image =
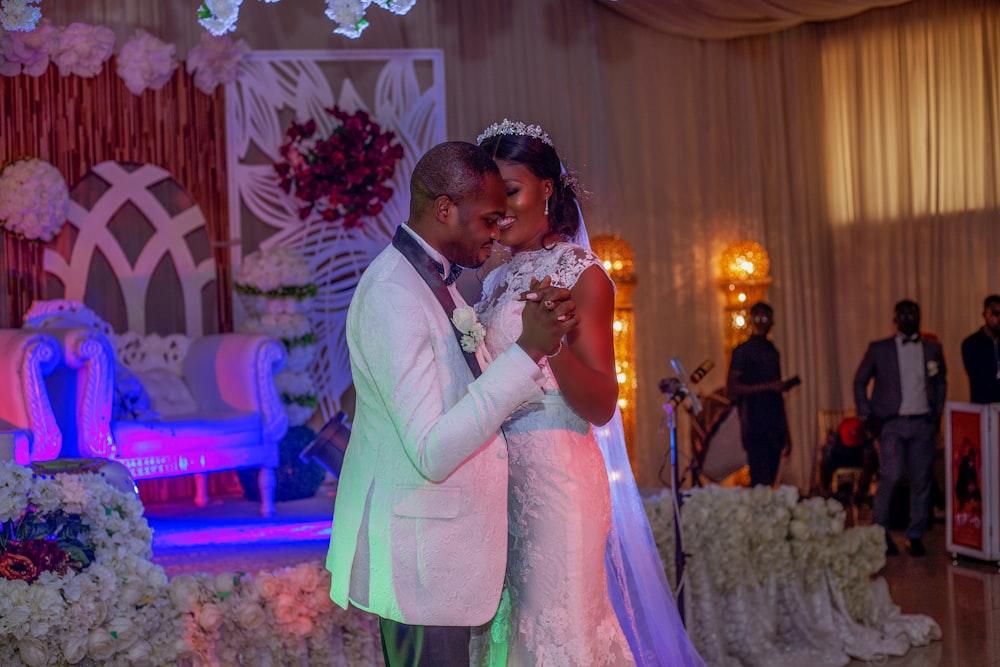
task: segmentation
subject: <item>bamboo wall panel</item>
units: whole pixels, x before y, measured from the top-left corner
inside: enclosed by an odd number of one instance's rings
[[[205,214],[216,265],[220,331],[232,331],[230,261],[226,246],[229,232],[227,203],[224,87],[220,87],[210,96],[197,89],[181,63],[170,82],[158,91],[146,90],[141,96],[132,95],[117,74],[114,56],[96,77],[61,76],[53,65],[41,76],[0,77],[0,159],[5,163],[24,157],[38,157],[51,163],[61,171],[70,187],[94,166],[108,160],[156,164],[169,171],[193,196]],[[18,312],[7,290],[2,291],[1,326],[20,326],[23,312]],[[11,265],[5,252],[3,260],[4,273],[8,275]]]

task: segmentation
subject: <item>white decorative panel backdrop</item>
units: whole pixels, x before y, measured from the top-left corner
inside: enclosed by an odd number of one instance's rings
[[[321,346],[313,372],[323,418],[328,420],[340,407],[340,399],[351,383],[349,361],[344,332],[347,308],[363,269],[389,242],[396,227],[407,218],[409,202],[408,179],[417,160],[427,149],[446,139],[443,53],[439,50],[390,50],[382,51],[282,51],[254,52],[241,63],[238,80],[226,89],[230,237],[241,242],[234,247],[233,266],[238,267],[242,253],[276,245],[292,246],[308,260],[319,289],[311,318]],[[347,230],[317,218],[298,219],[299,202],[281,190],[274,167],[290,121],[316,120],[321,136],[328,136],[332,123],[325,109],[336,105],[349,112],[363,109],[385,130],[393,130],[404,151],[390,185],[395,192],[380,215],[365,220],[362,228]],[[237,310],[236,322],[244,315]]]
[[[48,296],[84,302],[119,332],[175,334],[180,330],[194,338],[217,330],[216,323],[204,322],[204,296],[216,278],[216,268],[211,256],[204,214],[189,192],[168,172],[157,165],[109,161],[98,164],[71,188],[68,222],[56,240],[44,250],[44,270],[62,286]],[[209,308],[215,312],[214,300]]]

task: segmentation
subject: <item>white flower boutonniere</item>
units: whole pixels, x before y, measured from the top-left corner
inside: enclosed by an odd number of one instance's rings
[[[938,374],[939,370],[939,366],[937,361],[931,360],[932,361],[927,361],[926,365],[927,377],[934,377]]]
[[[470,306],[463,306],[456,308],[453,312],[451,320],[454,325],[462,334],[461,343],[462,349],[466,352],[475,352],[478,347],[480,342],[485,338],[485,329],[482,324],[478,322],[474,308]]]

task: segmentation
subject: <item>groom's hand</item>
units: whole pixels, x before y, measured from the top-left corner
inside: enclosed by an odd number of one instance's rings
[[[523,331],[517,343],[537,362],[545,355],[558,351],[562,338],[576,325],[575,305],[571,298],[569,290],[551,286],[551,278],[547,276],[540,281],[532,279],[528,291],[519,295],[519,299],[526,302],[522,317]]]

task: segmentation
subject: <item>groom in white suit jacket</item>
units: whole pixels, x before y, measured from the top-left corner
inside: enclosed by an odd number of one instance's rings
[[[539,358],[556,348],[575,320],[568,291],[539,283],[527,298],[521,339],[487,366],[473,326],[452,323],[452,311],[466,305],[450,279],[453,267],[479,267],[487,260],[507,209],[505,185],[490,155],[466,142],[450,142],[433,147],[416,165],[410,181],[410,219],[365,271],[348,310],[347,336],[357,400],[350,441],[339,480],[327,567],[331,573],[331,599],[345,610],[350,604],[379,616],[386,661],[391,665],[452,665],[468,663],[468,627],[486,624],[497,610],[503,584],[507,550],[507,453],[500,425],[518,405],[542,397]]]

